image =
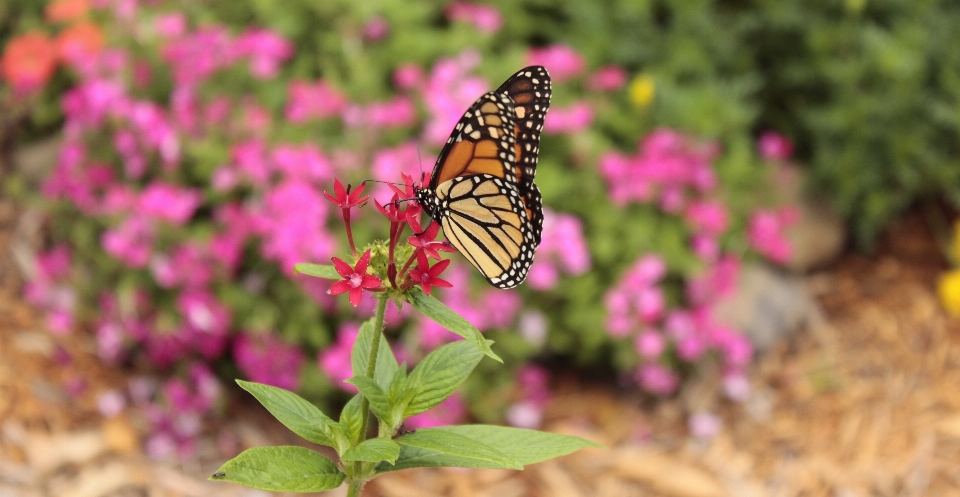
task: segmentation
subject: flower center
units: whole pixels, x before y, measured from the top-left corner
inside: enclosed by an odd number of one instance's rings
[[[354,288],[360,287],[362,283],[362,276],[358,274],[353,274],[353,275],[349,277],[350,285]]]

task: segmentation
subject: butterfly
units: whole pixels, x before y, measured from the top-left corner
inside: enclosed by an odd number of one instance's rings
[[[459,120],[438,157],[428,185],[415,187],[416,197],[428,214],[440,224],[446,237],[481,273],[493,287],[507,289],[524,282],[541,239],[543,220],[541,195],[534,182],[541,133],[551,97],[551,80],[544,66],[530,66],[515,73],[496,90],[480,96]]]

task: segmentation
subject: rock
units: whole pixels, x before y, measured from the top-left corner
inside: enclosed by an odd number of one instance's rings
[[[789,335],[805,325],[819,313],[817,305],[800,277],[794,275],[781,273],[766,265],[758,263],[745,263],[742,268],[736,293],[718,304],[713,311],[717,319],[744,332],[751,340],[757,350],[765,350],[780,339]]]
[[[785,205],[795,205],[799,209],[800,217],[798,223],[788,229],[787,234],[794,252],[787,266],[795,272],[804,273],[814,269],[826,266],[837,260],[846,245],[847,229],[843,218],[832,209],[827,199],[818,198],[804,191],[806,175],[804,170],[793,166],[785,166],[777,172],[776,187]]]

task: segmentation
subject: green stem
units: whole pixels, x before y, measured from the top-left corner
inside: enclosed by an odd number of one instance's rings
[[[371,343],[369,354],[366,376],[372,379],[375,377],[376,365],[384,323],[384,319],[387,302],[387,296],[382,294],[377,294],[377,301],[378,299],[374,323],[374,332]],[[362,423],[360,432],[363,439],[366,439],[370,415],[369,401],[366,397],[362,397],[360,406]],[[348,484],[348,490],[347,497],[359,497],[362,488],[367,480],[351,480]],[[362,466],[363,462],[351,463],[352,467],[348,474],[357,474],[363,472]]]
[[[365,482],[355,481],[351,481],[348,485],[347,497],[360,497],[361,491],[363,486]]]

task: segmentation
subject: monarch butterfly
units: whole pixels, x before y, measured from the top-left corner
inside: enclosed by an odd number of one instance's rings
[[[496,90],[480,96],[457,123],[438,158],[427,187],[415,187],[417,199],[430,216],[440,223],[446,237],[481,273],[495,288],[513,288],[524,281],[541,240],[543,218],[540,192],[534,182],[541,132],[551,96],[550,76],[543,66],[530,66],[515,73]]]

